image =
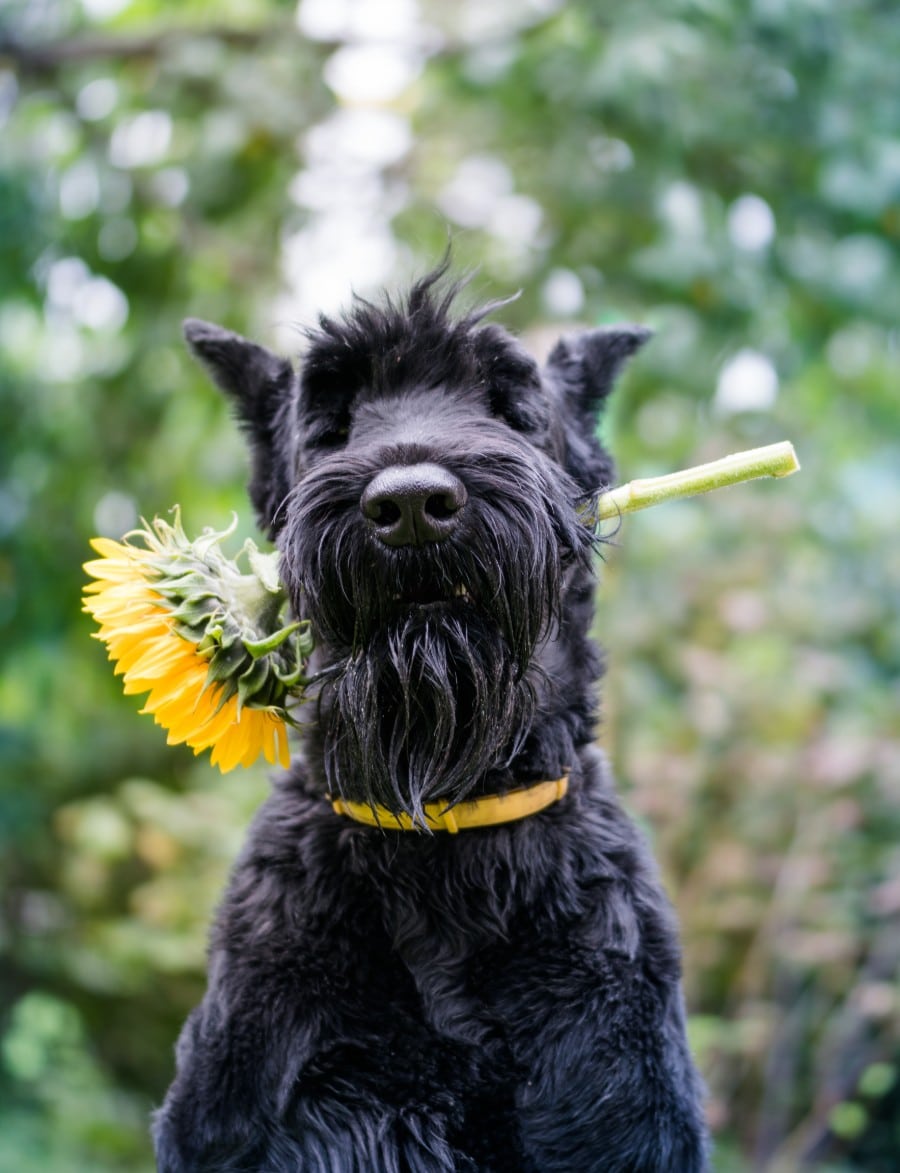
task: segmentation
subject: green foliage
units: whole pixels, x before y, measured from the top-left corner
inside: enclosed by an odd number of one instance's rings
[[[239,514],[248,537],[244,449],[223,403],[183,353],[179,319],[197,315],[285,347],[301,341],[288,327],[359,288],[419,271],[442,254],[451,223],[458,265],[479,264],[478,294],[524,293],[501,314],[543,350],[567,324],[639,319],[658,331],[615,397],[606,425],[624,481],[785,438],[795,441],[803,473],[628,517],[609,548],[597,629],[610,654],[603,733],[631,807],[649,827],[682,920],[693,1040],[709,1084],[720,1172],[894,1170],[900,1145],[900,730],[897,719],[900,666],[900,458],[896,306],[900,304],[900,112],[895,91],[900,28],[890,4],[713,0],[424,4],[427,36],[385,5],[382,30],[404,51],[408,82],[390,91],[390,61],[373,71],[345,53],[373,36],[333,23],[316,41],[297,29],[292,4],[248,0],[163,6],[156,0],[16,0],[0,16],[0,686],[0,1171],[150,1170],[146,1117],[170,1078],[172,1039],[202,990],[205,925],[265,780],[259,771],[223,779],[185,751],[166,750],[163,736],[121,693],[78,605],[88,538],[180,505],[191,532]],[[314,3],[304,2],[301,27],[312,33]]]

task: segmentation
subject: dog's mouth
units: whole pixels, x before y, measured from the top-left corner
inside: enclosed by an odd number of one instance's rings
[[[422,582],[405,586],[392,594],[392,602],[404,610],[415,609],[433,609],[456,604],[471,604],[475,601],[472,593],[464,583],[458,583],[449,588],[426,582]]]

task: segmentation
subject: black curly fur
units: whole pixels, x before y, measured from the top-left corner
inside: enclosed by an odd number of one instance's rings
[[[208,994],[186,1024],[178,1048],[178,1072],[154,1126],[160,1173],[699,1173],[707,1167],[700,1085],[685,1044],[676,929],[646,846],[618,804],[605,762],[592,743],[600,658],[587,636],[593,609],[592,540],[575,515],[578,500],[612,480],[611,459],[596,439],[596,418],[620,365],[648,336],[634,326],[587,332],[561,340],[543,370],[481,310],[453,317],[455,287],[442,291],[443,266],[397,302],[356,303],[344,320],[321,319],[297,377],[281,359],[215,326],[187,323],[190,345],[234,399],[252,445],[251,495],[263,525],[277,541],[295,609],[314,622],[321,688],[305,741],[305,759],[279,780],[257,818],[217,917],[211,946]],[[462,481],[468,502],[445,541],[385,546],[361,511],[361,495],[380,469],[435,463]],[[333,812],[325,796],[332,793],[420,816],[424,802],[500,792],[570,772],[566,798],[521,822],[453,834],[369,829]]]

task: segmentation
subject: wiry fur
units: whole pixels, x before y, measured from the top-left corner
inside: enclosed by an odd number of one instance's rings
[[[251,498],[282,553],[282,572],[297,611],[313,621],[322,686],[303,761],[281,778],[257,818],[218,915],[210,952],[209,991],[180,1037],[176,1078],[154,1125],[161,1173],[555,1173],[700,1173],[706,1166],[701,1090],[685,1044],[676,928],[645,845],[618,805],[604,760],[592,744],[599,657],[588,639],[593,589],[591,539],[576,517],[578,499],[612,480],[610,459],[595,437],[596,416],[621,364],[647,336],[635,327],[593,331],[562,340],[543,371],[498,327],[481,325],[483,313],[453,318],[450,293],[437,293],[439,272],[422,281],[400,303],[358,304],[344,320],[321,320],[298,378],[264,350],[204,322],[187,324],[188,341],[237,403],[253,452]],[[335,813],[324,796],[330,792],[420,817],[423,804],[501,792],[569,772],[567,798],[520,822],[448,835],[365,827]],[[382,468],[438,465],[464,484],[467,500],[445,540],[387,545],[361,509],[361,497]]]

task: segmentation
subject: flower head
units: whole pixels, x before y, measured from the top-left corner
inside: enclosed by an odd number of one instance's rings
[[[307,622],[281,623],[286,596],[277,579],[276,555],[261,554],[250,540],[241,551],[250,565],[246,574],[222,554],[218,544],[235,530],[207,531],[193,543],[185,536],[177,511],[172,525],[158,518],[118,542],[98,537],[90,543],[101,558],[85,563],[84,569],[94,580],[85,587],[84,608],[101,626],[95,637],[103,641],[128,694],[149,693],[144,710],[168,731],[168,744],[187,743],[196,753],[212,748],[211,761],[224,772],[238,765],[251,765],[261,753],[271,763],[289,764],[287,726],[295,724],[289,710],[302,696],[305,663],[312,648]]]

